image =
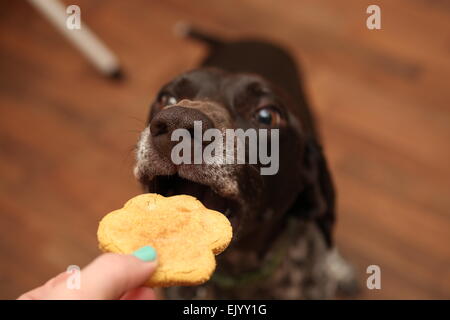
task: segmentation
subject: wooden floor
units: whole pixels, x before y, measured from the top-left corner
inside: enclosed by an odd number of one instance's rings
[[[232,39],[248,36],[257,36],[278,41],[288,46],[303,64],[309,95],[320,123],[328,158],[337,184],[339,214],[337,241],[343,253],[356,265],[364,289],[367,265],[378,264],[382,272],[382,290],[363,290],[359,298],[374,299],[450,298],[450,4],[446,1],[406,0],[376,1],[382,8],[382,31],[370,31],[365,27],[366,7],[374,1],[243,0],[213,1],[158,0],[69,1],[80,5],[84,20],[120,57],[127,75],[125,81],[118,83],[107,80],[98,75],[62,37],[24,1],[3,0],[0,9],[0,298],[14,298],[24,291],[40,284],[71,264],[83,265],[98,254],[96,239],[97,222],[106,213],[118,207],[140,190],[132,175],[132,148],[143,125],[149,103],[159,86],[176,74],[194,67],[205,53],[205,48],[198,44],[174,37],[172,27],[179,20],[189,21],[211,32]]]

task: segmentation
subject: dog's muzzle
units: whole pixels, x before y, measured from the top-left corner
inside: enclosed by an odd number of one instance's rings
[[[194,123],[197,121],[201,123],[203,131],[214,128],[214,123],[207,115],[198,109],[176,105],[165,108],[161,111],[150,121],[150,128],[151,138],[154,146],[161,155],[170,160],[172,148],[178,143],[171,139],[173,132],[178,129],[184,129],[188,131],[192,139],[194,139]]]

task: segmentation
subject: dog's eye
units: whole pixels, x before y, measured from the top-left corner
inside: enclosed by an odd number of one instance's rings
[[[173,96],[172,95],[167,93],[162,93],[164,94],[161,94],[158,100],[159,102],[163,107],[173,105],[177,103],[177,99]]]
[[[256,115],[256,120],[261,124],[268,126],[277,126],[280,122],[280,114],[274,107],[268,106],[270,107],[264,107],[257,110]]]

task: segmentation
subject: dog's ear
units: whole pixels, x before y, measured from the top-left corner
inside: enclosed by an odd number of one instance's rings
[[[322,148],[314,138],[309,138],[306,143],[303,155],[302,163],[303,189],[297,197],[290,211],[291,214],[303,219],[313,220],[317,225],[324,236],[327,245],[331,247],[333,243],[332,231],[335,219],[335,195],[333,183],[328,169],[326,160],[324,156]]]

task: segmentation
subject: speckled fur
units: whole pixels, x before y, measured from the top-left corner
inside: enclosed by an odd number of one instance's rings
[[[230,289],[220,287],[211,281],[197,287],[174,287],[166,289],[165,296],[171,299],[329,299],[335,297],[339,288],[354,290],[356,285],[356,277],[353,269],[340,255],[335,249],[328,249],[323,240],[322,236],[314,224],[306,222],[300,222],[296,229],[300,231],[295,238],[290,239],[284,259],[277,270],[268,278],[246,287],[238,287]],[[252,260],[256,267],[264,263],[247,253],[237,252],[231,248],[225,252],[222,257],[236,255],[236,260],[243,259]],[[269,259],[273,252],[269,252],[265,257]]]

